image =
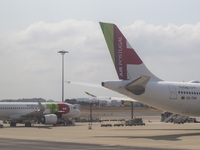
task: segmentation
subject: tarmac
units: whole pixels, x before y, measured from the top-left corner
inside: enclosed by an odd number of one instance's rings
[[[3,125],[5,127],[0,129],[0,149],[3,150],[23,150],[27,149],[32,150],[38,149],[43,150],[55,150],[59,149],[80,150],[120,150],[124,149],[129,150],[175,150],[175,149],[182,150],[200,150],[200,123],[187,123],[183,124],[161,123],[156,117],[152,120],[148,122],[148,115],[146,121],[146,126],[135,126],[113,127],[101,127],[100,123],[92,123],[92,128],[90,131],[89,128],[88,123],[76,123],[76,126],[55,126],[36,125],[32,127],[24,127],[24,125],[17,124],[17,127],[11,127],[8,125]]]

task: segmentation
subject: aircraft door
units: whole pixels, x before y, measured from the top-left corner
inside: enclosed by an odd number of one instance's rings
[[[172,99],[177,99],[177,95],[176,88],[174,85],[168,85],[169,89],[169,98]]]

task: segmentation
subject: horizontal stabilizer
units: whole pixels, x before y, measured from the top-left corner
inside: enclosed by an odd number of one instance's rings
[[[145,91],[145,87],[148,82],[150,79],[150,77],[148,76],[140,76],[139,78],[126,85],[125,88],[129,91],[136,95],[140,95],[144,93]]]
[[[104,88],[99,84],[89,83],[81,82],[67,81],[66,81],[68,84],[79,85],[91,87],[100,88]]]

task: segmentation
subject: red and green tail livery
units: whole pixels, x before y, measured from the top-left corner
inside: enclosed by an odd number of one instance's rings
[[[85,92],[86,94],[92,97],[98,97],[94,95],[87,92]]]
[[[116,25],[108,23],[104,23],[100,22],[100,25],[106,41],[108,47],[114,64],[115,64],[115,67],[118,74],[119,79],[125,80],[130,79],[128,70],[127,69],[127,65],[129,64],[138,65],[143,63],[142,61],[131,46],[121,32]]]

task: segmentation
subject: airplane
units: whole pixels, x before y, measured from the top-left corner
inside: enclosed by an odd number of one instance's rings
[[[173,113],[178,114],[189,116],[200,116],[200,82],[193,80],[189,82],[181,82],[165,81],[159,78],[149,71],[141,59],[118,28],[115,24],[110,23],[106,23],[100,22],[100,24],[102,31],[113,61],[119,80],[117,81],[108,81],[102,82],[102,86],[109,89],[117,92],[127,96],[133,99],[162,110],[166,110]]]
[[[11,127],[15,127],[17,123],[20,123],[25,124],[26,127],[31,127],[31,123],[35,123],[36,122],[44,124],[51,124],[55,125],[59,122],[65,122],[70,118],[75,118],[79,117],[81,113],[79,109],[75,106],[71,104],[67,103],[41,103],[39,100],[38,103],[24,102],[0,102],[0,120],[3,120],[3,122],[9,122]],[[3,125],[0,126],[3,127]]]
[[[94,98],[97,98],[97,96],[92,94],[88,92],[85,92],[86,94]]]
[[[104,100],[110,101],[114,100],[115,101],[121,102],[121,104],[130,105],[131,105],[131,102],[133,102],[137,103],[137,101],[129,98],[123,97],[107,97],[103,96],[105,97],[99,96],[97,96],[88,92],[84,92],[91,97],[95,98],[99,101],[103,101],[101,100],[106,101]]]

